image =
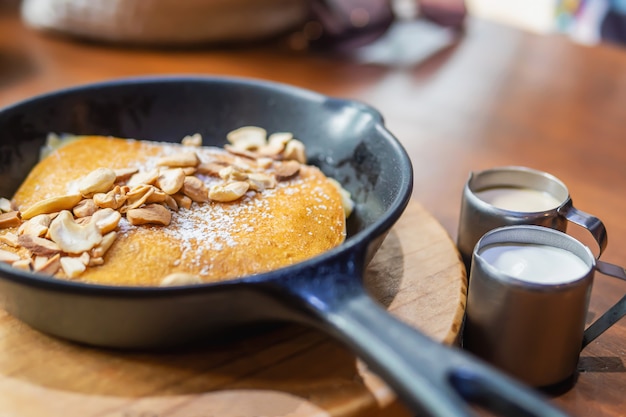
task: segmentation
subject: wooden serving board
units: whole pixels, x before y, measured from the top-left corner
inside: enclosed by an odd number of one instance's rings
[[[297,325],[279,326],[206,346],[167,352],[134,352],[107,350],[81,346],[39,333],[0,310],[0,416],[31,417],[151,417],[368,416],[406,415],[392,391],[348,350],[321,332]],[[369,267],[365,279],[373,295],[394,314],[440,342],[451,344],[458,340],[466,298],[466,274],[453,243],[444,229],[419,203],[411,202],[396,226],[392,230]]]

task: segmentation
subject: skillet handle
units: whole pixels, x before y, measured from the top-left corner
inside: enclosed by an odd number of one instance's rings
[[[566,417],[565,413],[551,405],[537,392],[513,380],[459,349],[442,345],[397,319],[361,290],[355,292],[338,303],[325,304],[325,308],[316,308],[324,317],[326,324],[330,324],[335,335],[349,346],[379,375],[391,386],[408,407],[429,416],[446,417],[473,416],[469,403],[480,404],[491,411],[505,416],[546,417]]]

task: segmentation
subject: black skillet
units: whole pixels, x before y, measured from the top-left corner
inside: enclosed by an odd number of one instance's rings
[[[245,324],[279,320],[300,321],[319,328],[346,344],[392,386],[408,407],[425,415],[461,417],[473,414],[467,402],[477,402],[507,416],[564,416],[538,395],[455,348],[443,346],[397,320],[368,295],[362,284],[363,269],[408,203],[412,187],[412,165],[402,147],[386,129],[379,113],[364,104],[329,97],[288,86],[246,79],[190,77],[169,77],[119,80],[69,89],[40,96],[0,110],[0,196],[11,196],[37,160],[48,132],[105,135],[162,141],[178,141],[187,134],[201,133],[205,144],[223,146],[226,132],[244,125],[257,125],[272,131],[291,131],[305,143],[311,162],[342,183],[352,194],[357,206],[348,223],[349,238],[341,246],[311,260],[276,271],[230,281],[189,287],[161,288],[111,287],[64,281],[15,270],[5,264],[0,265],[0,302],[9,313],[39,330],[62,338],[98,346],[122,348],[155,348],[184,343]]]

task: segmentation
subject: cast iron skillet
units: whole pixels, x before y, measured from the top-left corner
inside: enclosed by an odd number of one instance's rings
[[[163,141],[179,141],[183,136],[197,132],[203,135],[205,145],[223,145],[226,132],[242,125],[257,125],[272,131],[290,131],[305,143],[312,162],[351,191],[357,204],[348,224],[349,239],[341,246],[311,260],[276,271],[230,281],[189,287],[159,288],[112,287],[63,281],[16,270],[0,264],[0,302],[9,313],[45,333],[92,345],[121,348],[154,348],[189,342],[197,338],[248,323],[276,320],[292,320],[314,325],[345,343],[394,388],[403,401],[416,412],[438,416],[471,416],[471,409],[465,401],[483,403],[493,410],[508,415],[563,416],[562,412],[545,403],[539,396],[455,348],[444,347],[392,317],[368,295],[362,284],[363,269],[408,203],[412,187],[412,164],[396,139],[384,128],[381,115],[370,107],[356,102],[336,99],[284,85],[245,79],[190,77],[169,77],[119,80],[60,91],[31,99],[0,110],[0,195],[11,196],[38,159],[38,152],[49,132],[106,135]]]

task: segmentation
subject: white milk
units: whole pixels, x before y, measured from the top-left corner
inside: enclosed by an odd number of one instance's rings
[[[497,269],[510,276],[527,282],[545,284],[561,284],[575,281],[588,273],[590,268],[582,259],[571,252],[560,248],[545,245],[516,243],[504,243],[487,246],[478,253],[484,260]]]
[[[562,203],[552,195],[546,192],[528,188],[506,187],[495,187],[474,192],[480,199],[492,205],[501,209],[523,212],[539,212],[554,209]]]

